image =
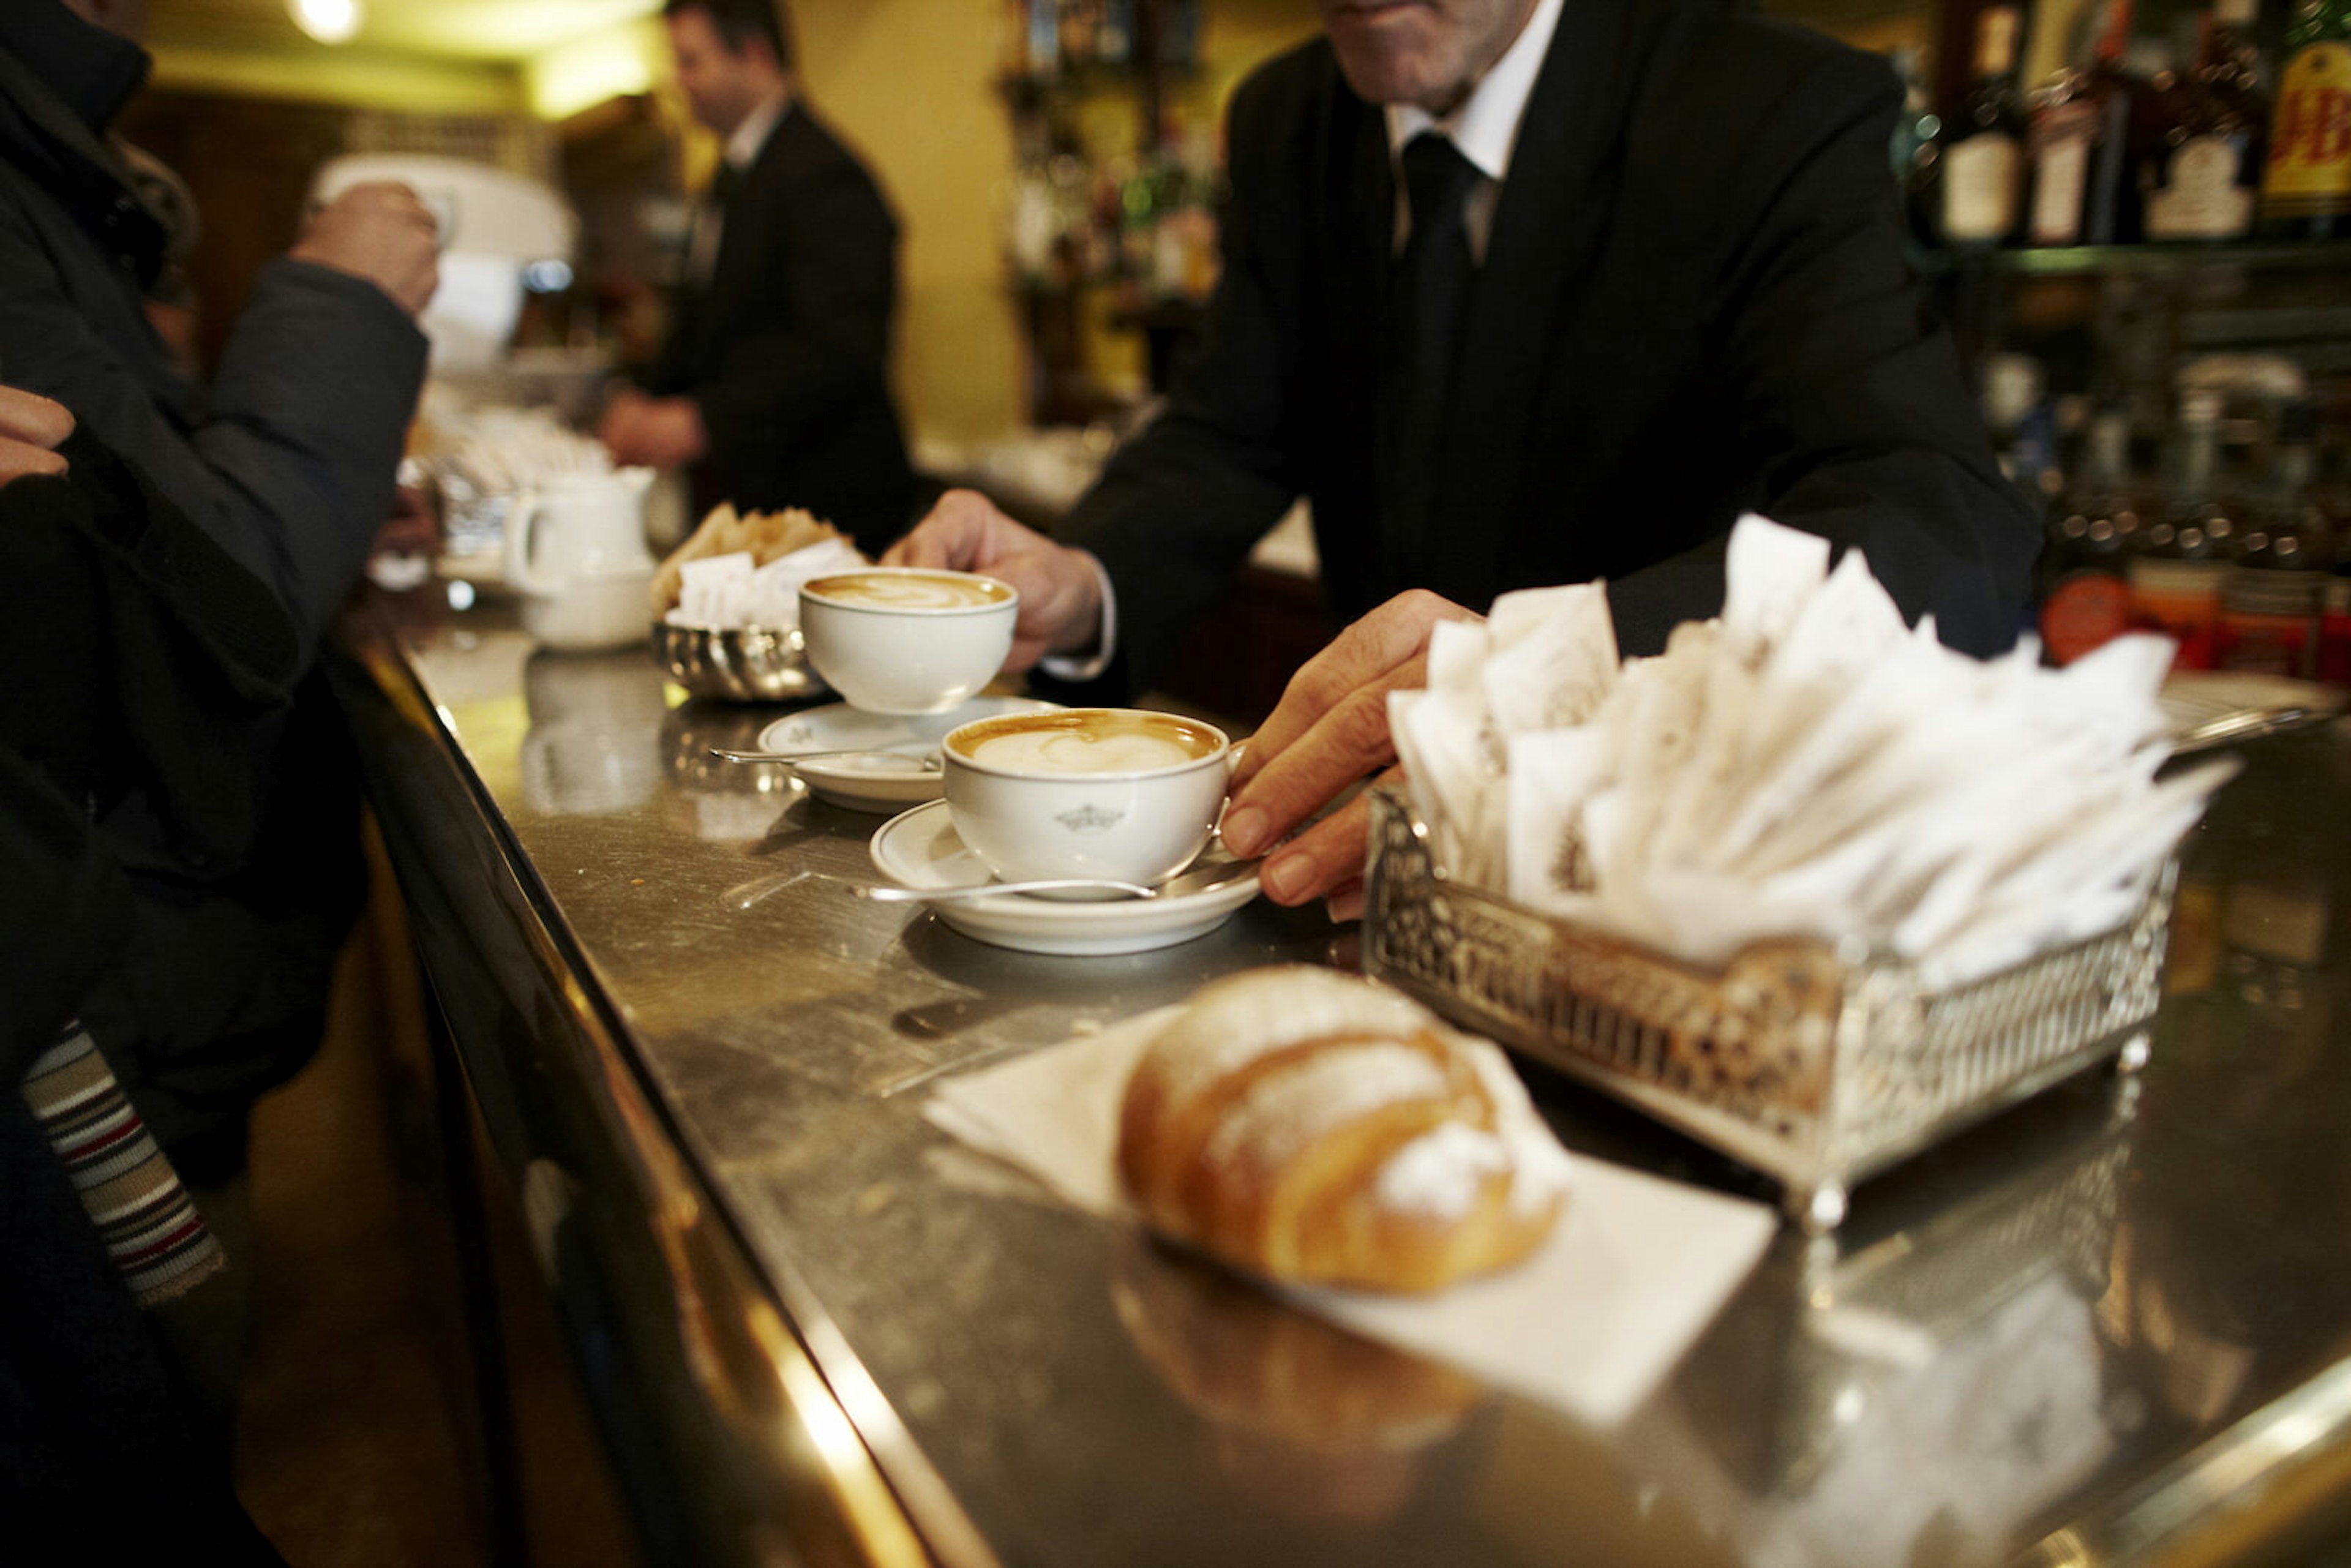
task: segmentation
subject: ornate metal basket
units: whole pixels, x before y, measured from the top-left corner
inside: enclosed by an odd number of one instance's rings
[[[1786,1209],[1812,1231],[1838,1225],[1853,1183],[2098,1061],[2116,1056],[2126,1071],[2143,1066],[2159,983],[2177,868],[2167,865],[2136,915],[2116,929],[1948,990],[1930,991],[1906,963],[1810,939],[1750,944],[1718,974],[1515,905],[1499,895],[1447,880],[1435,867],[1425,828],[1393,791],[1374,791],[1365,967],[1461,1023],[1579,1077],[1783,1184]]]

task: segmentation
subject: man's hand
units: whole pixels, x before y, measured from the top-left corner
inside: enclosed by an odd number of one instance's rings
[[[1059,546],[1012,520],[976,491],[948,491],[925,518],[885,553],[882,564],[979,572],[1007,582],[1021,595],[1013,644],[1004,665],[1007,671],[1026,670],[1049,653],[1079,652],[1099,638],[1102,614],[1101,581],[1092,558],[1081,551]]]
[[[652,397],[633,388],[623,388],[612,394],[596,432],[616,465],[675,469],[699,460],[708,451],[708,437],[697,405],[688,396]]]
[[[68,461],[54,450],[75,428],[74,417],[59,403],[40,395],[13,388],[0,387],[0,485],[28,475],[63,475],[68,469]]]
[[[393,182],[372,182],[351,186],[320,210],[312,219],[289,256],[351,275],[376,285],[413,318],[426,307],[437,287],[437,222],[409,186]]]
[[[1426,591],[1412,591],[1391,600],[1349,627],[1294,674],[1275,711],[1246,746],[1220,832],[1227,848],[1240,857],[1266,853],[1300,821],[1377,770],[1386,779],[1399,776],[1386,711],[1389,693],[1426,685],[1426,647],[1434,626],[1444,621],[1478,619],[1472,612]],[[1358,798],[1267,857],[1262,883],[1274,902],[1295,905],[1320,895],[1329,899],[1333,919],[1359,915],[1370,805]]]

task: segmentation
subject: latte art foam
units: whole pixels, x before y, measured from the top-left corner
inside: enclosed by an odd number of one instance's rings
[[[1141,772],[1176,766],[1193,760],[1196,753],[1180,742],[1164,736],[1141,733],[1107,734],[1015,732],[986,739],[969,752],[976,763],[1012,771],[1083,773]]]
[[[971,576],[925,572],[857,572],[816,579],[806,585],[808,593],[832,602],[885,610],[912,612],[960,610],[1002,604],[1012,599],[1010,590],[991,580]]]
[[[1223,738],[1207,727],[1177,716],[1131,710],[1080,709],[980,721],[950,737],[949,749],[976,765],[1002,772],[1026,774],[1133,774],[1182,767],[1217,755]]]

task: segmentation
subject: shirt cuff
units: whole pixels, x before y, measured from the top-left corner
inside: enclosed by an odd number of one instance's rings
[[[1117,621],[1115,591],[1104,567],[1090,551],[1079,551],[1096,575],[1100,598],[1100,631],[1098,642],[1090,653],[1046,655],[1038,664],[1042,673],[1059,681],[1075,684],[1095,681],[1105,674],[1117,653]]]

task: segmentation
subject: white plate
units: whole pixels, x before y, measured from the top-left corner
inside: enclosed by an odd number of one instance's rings
[[[933,904],[933,914],[954,929],[984,943],[1040,953],[1094,956],[1144,951],[1190,940],[1213,931],[1260,891],[1254,876],[1199,893],[1156,900],[1060,902],[1015,894]],[[956,834],[944,800],[917,807],[885,823],[871,840],[871,858],[883,875],[911,889],[937,890],[978,885],[992,880],[989,870]],[[1197,865],[1228,858],[1219,842],[1214,842]]]
[[[873,812],[893,812],[941,797],[943,780],[937,772],[913,768],[889,757],[920,760],[936,750],[945,735],[966,722],[1002,715],[1051,710],[1060,705],[1030,698],[980,696],[944,714],[906,717],[871,714],[840,702],[810,708],[774,721],[758,734],[757,749],[782,754],[859,750],[887,756],[837,758],[795,767],[816,797],[846,809]]]

